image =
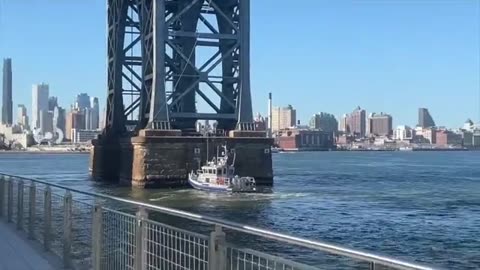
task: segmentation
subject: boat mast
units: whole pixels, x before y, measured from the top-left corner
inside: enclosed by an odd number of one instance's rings
[[[206,141],[207,139],[206,147],[207,145],[206,154],[206,164],[208,164],[209,158],[209,133],[207,129],[206,132]]]

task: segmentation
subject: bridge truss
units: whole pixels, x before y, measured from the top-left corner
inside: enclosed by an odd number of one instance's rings
[[[217,128],[227,130],[254,130],[250,85],[250,0],[108,0],[108,92],[105,134],[114,135],[126,134],[127,130],[154,129],[176,129],[187,130],[194,129],[197,120],[217,120]],[[207,106],[207,112],[201,112],[198,103],[199,99]]]

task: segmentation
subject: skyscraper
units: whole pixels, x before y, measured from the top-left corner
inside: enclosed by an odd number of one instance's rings
[[[70,139],[70,140],[73,138],[72,133],[72,131],[75,132],[75,130],[85,129],[85,116],[84,111],[80,111],[76,109],[71,110],[67,115],[66,123],[65,138]]]
[[[11,125],[13,120],[12,89],[12,63],[11,59],[7,58],[8,59],[4,59],[3,68],[3,93],[2,98],[3,96],[2,103],[2,123]]]
[[[328,113],[322,112],[313,115],[310,121],[310,128],[317,129],[319,129],[326,132],[333,133],[337,133],[338,131],[338,122],[335,117],[334,115]]]
[[[43,83],[38,85],[33,85],[32,90],[32,116],[31,129],[40,128],[41,111],[48,112],[49,87],[48,84]]]
[[[23,126],[25,129],[29,129],[29,123],[27,114],[27,110],[25,106],[23,104],[19,104],[17,110],[17,124]]]
[[[418,126],[419,126],[423,128],[435,127],[436,126],[434,121],[427,108],[419,108],[418,119]]]
[[[370,135],[387,136],[392,134],[392,118],[390,115],[382,113],[379,114],[373,113],[369,115],[368,122],[368,132]]]
[[[49,96],[48,103],[48,110],[50,111],[54,111],[55,107],[59,106],[58,105],[58,98],[53,96],[51,96],[50,98]]]
[[[348,124],[347,126],[348,116],[349,118],[348,114],[344,114],[341,118],[339,125],[339,131],[346,133],[349,133]]]
[[[66,114],[65,109],[57,106],[54,108],[53,117],[53,126],[55,131],[57,128],[61,130],[63,134],[64,139],[65,138],[66,120]]]
[[[90,125],[86,127],[88,128],[86,129],[94,130],[99,129],[99,118],[100,113],[99,108],[99,102],[97,97],[93,97],[92,96],[90,104],[91,104],[90,121],[89,119]]]
[[[44,133],[48,133],[46,132],[52,133],[54,132],[53,119],[53,111],[44,110],[40,110],[40,130]]]
[[[89,94],[84,93],[80,93],[82,94],[77,95],[75,102],[75,109],[82,111],[87,108],[89,108],[91,107]]]
[[[92,117],[93,113],[93,109],[91,108],[86,108],[84,109],[85,123],[85,129],[90,130],[94,129],[93,128]]]
[[[275,107],[272,112],[272,132],[287,128],[292,127],[296,125],[296,110],[291,106],[293,105],[289,105],[286,107]]]
[[[346,128],[350,134],[355,135],[360,137],[364,137],[366,134],[366,111],[359,106],[351,113],[352,114],[347,115]]]

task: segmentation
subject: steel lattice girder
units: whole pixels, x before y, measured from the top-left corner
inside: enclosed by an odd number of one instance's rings
[[[172,55],[168,58],[172,58],[175,66],[180,67],[181,71],[170,71],[166,79],[173,82],[174,87],[172,94],[168,96],[172,118],[176,120],[189,119],[193,120],[206,118],[220,121],[218,127],[226,129],[234,129],[237,122],[252,122],[253,115],[251,106],[249,72],[249,0],[179,0],[170,2],[172,10],[166,21],[168,32],[167,46],[171,49]],[[217,52],[207,59],[203,65],[197,66],[195,60],[195,49],[202,46],[218,48]],[[213,114],[197,114],[195,106],[195,92],[217,113]],[[199,87],[199,83],[204,83],[214,91],[220,98],[220,105],[215,104],[209,96]],[[197,31],[199,21],[203,23],[210,32],[205,34]],[[218,26],[214,26],[206,17],[210,14],[215,15]],[[215,76],[211,71],[222,65],[220,76]],[[192,125],[191,121],[188,125]]]
[[[106,132],[125,133],[126,119],[138,110],[138,120],[137,129],[145,128],[147,124],[172,121],[177,128],[193,128],[196,120],[201,119],[217,120],[219,129],[234,129],[238,123],[252,124],[253,118],[250,91],[249,56],[249,0],[108,0],[108,55],[109,59],[108,70],[108,89]],[[218,48],[217,52],[210,56],[204,64],[198,67],[195,60],[195,50],[200,47],[209,47]],[[195,102],[196,93],[216,112],[212,114],[206,113],[198,113]],[[199,86],[200,82],[209,86],[220,99],[220,105],[216,104]],[[199,20],[208,29],[209,33],[201,33],[196,30]],[[136,96],[128,106],[124,105],[124,96]],[[217,26],[206,18],[212,14],[216,16]],[[220,77],[212,73],[222,65]],[[125,35],[137,35],[126,43]],[[134,48],[141,44],[141,54]],[[171,89],[167,89],[167,82],[171,83]]]
[[[108,29],[108,36],[107,47],[108,60],[107,83],[108,91],[107,96],[106,119],[104,134],[114,136],[125,133],[125,118],[123,110],[122,81],[122,68],[124,55],[123,50],[123,46],[125,35],[125,28],[126,16],[128,8],[128,1],[108,0],[108,9],[107,13]]]

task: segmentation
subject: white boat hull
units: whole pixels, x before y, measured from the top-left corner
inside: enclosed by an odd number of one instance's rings
[[[191,186],[196,189],[209,191],[222,192],[232,192],[232,188],[228,187],[229,186],[216,185],[214,184],[201,182],[196,180],[194,176],[191,174],[190,173],[188,181]]]
[[[217,192],[236,192],[241,193],[256,192],[256,188],[255,186],[247,187],[241,187],[233,185],[220,185],[212,183],[208,183],[200,181],[198,181],[198,175],[191,173],[190,172],[189,176],[188,181],[191,186],[196,189],[201,190]]]

